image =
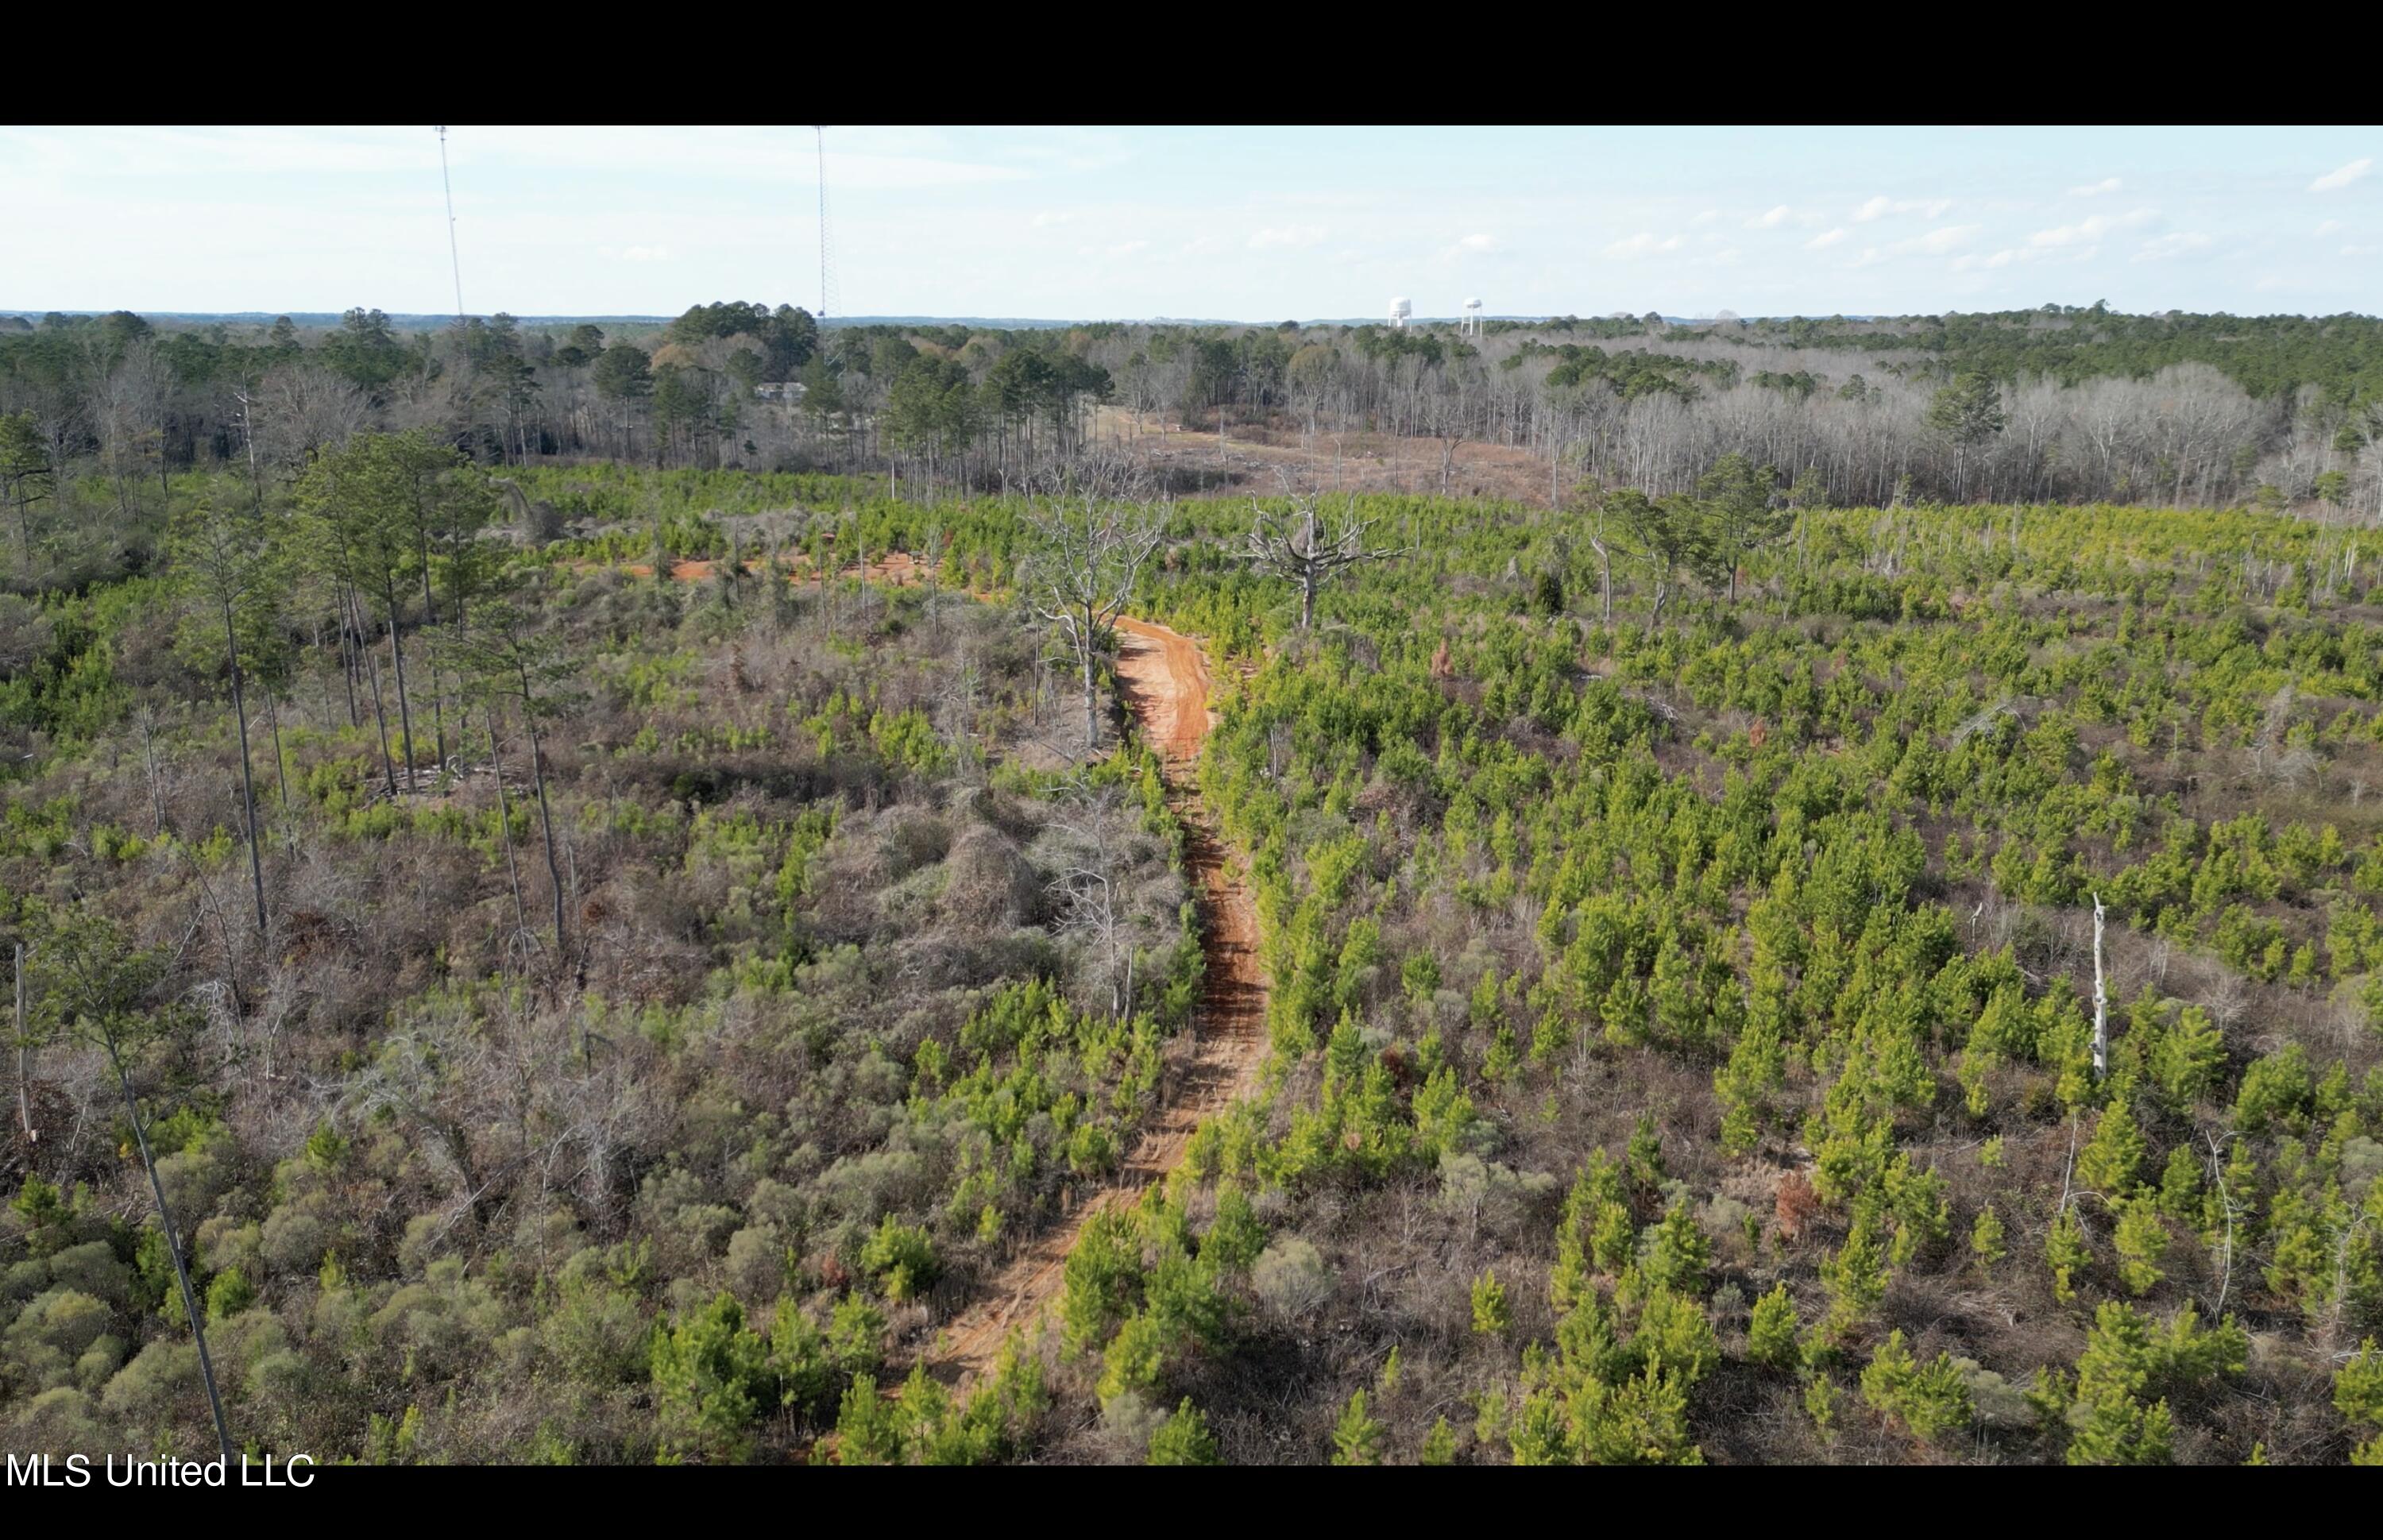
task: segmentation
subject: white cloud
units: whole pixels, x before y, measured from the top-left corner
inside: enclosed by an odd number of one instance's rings
[[[2362,157],[2317,178],[2309,185],[2308,191],[2322,192],[2341,190],[2361,179],[2371,171],[2375,164],[2372,157]]]
[[[2118,192],[2123,190],[2123,183],[2120,178],[2111,177],[2097,182],[2073,187],[2068,190],[2068,195],[2078,197],[2091,197]]]
[[[1747,228],[1771,228],[1779,227],[1793,217],[1794,211],[1786,204],[1780,204],[1745,222]]]
[[[1106,250],[1106,254],[1114,259],[1131,255],[1149,248],[1152,243],[1146,240],[1134,240],[1110,246]]]
[[[2144,242],[2131,259],[2138,262],[2167,259],[2207,247],[2212,242],[2207,235],[2196,232],[2170,232]]]
[[[1251,249],[1304,248],[1319,244],[1327,238],[1327,228],[1320,225],[1295,225],[1258,229],[1249,238],[1248,244]]]
[[[1604,250],[1604,255],[1614,258],[1628,258],[1670,252],[1679,249],[1684,242],[1678,235],[1660,239],[1648,232],[1642,231],[1633,236],[1609,244]]]
[[[663,246],[635,245],[623,249],[600,248],[600,254],[624,261],[640,263],[663,262],[671,260],[670,248]]]
[[[1884,246],[1865,248],[1857,261],[1858,267],[1913,255],[1947,255],[1972,242],[1982,230],[1982,225],[1966,225],[1941,227],[1923,235],[1892,242]],[[1969,265],[1968,258],[1956,263],[1957,268]]]
[[[2351,257],[2364,257],[2383,254],[2383,245],[2364,244],[2345,245],[2340,250],[2340,254]]]
[[[1983,228],[1978,225],[1942,227],[1920,238],[1912,244],[1915,250],[1931,254],[1942,254],[1954,251],[1974,240]]]
[[[1822,250],[1836,244],[1846,239],[1847,232],[1841,227],[1829,230],[1805,242],[1805,249],[1815,251]]]
[[[2315,233],[2318,238],[2338,232],[2344,228],[2342,222],[2336,219],[2327,219],[2321,222],[2316,228]]]
[[[2054,245],[2027,245],[2000,249],[1988,253],[1969,253],[1957,257],[1952,265],[1954,271],[1990,270],[2042,262],[2070,265],[2091,262],[2103,250],[2098,243]]]
[[[1443,265],[1458,264],[1467,259],[1500,253],[1506,250],[1506,241],[1494,235],[1483,231],[1466,235],[1435,253],[1435,262]]]
[[[2031,264],[2075,265],[2092,262],[2103,249],[2095,236],[2073,234],[2074,227],[2064,227],[2061,230],[2039,232],[2041,236],[2060,236],[2057,240],[2032,240],[2028,244],[1984,253],[1969,253],[1957,257],[1951,265],[1955,271],[1993,270]],[[2206,238],[2187,236],[2170,239],[2185,242],[2175,251],[2151,252],[2155,255],[2173,255],[2187,246],[2197,245]],[[2155,240],[2146,244],[2145,252],[2163,243]],[[2147,260],[2141,253],[2135,260]]]
[[[1710,222],[1720,217],[1720,211],[1716,209],[1706,209],[1694,216],[1690,222],[1693,226],[1700,226]]]
[[[2077,246],[2095,243],[2115,231],[2138,227],[2156,217],[2157,210],[2143,208],[2120,216],[2095,216],[2076,223],[2038,231],[2029,238],[2030,245],[2040,248]]]
[[[1853,211],[1852,217],[1857,222],[1871,222],[1891,214],[1914,214],[1930,218],[1939,217],[1953,205],[1950,199],[1914,199],[1894,200],[1882,195],[1871,199]]]

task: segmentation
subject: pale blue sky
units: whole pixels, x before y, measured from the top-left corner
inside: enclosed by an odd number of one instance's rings
[[[1264,320],[1378,315],[1401,293],[1424,315],[1451,315],[1473,294],[1494,314],[1932,313],[2106,301],[2125,310],[2329,313],[2383,309],[2383,129],[910,129],[829,127],[827,163],[839,314]],[[427,126],[396,129],[0,129],[0,308],[446,312],[453,308],[436,136]],[[454,125],[449,133],[465,308],[475,314],[673,314],[697,302],[734,299],[817,305],[817,171],[810,129],[498,129]]]

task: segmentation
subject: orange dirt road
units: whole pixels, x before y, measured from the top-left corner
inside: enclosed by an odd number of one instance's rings
[[[929,1373],[962,1387],[990,1369],[1012,1330],[1035,1328],[1055,1298],[1077,1237],[1094,1213],[1130,1201],[1176,1168],[1199,1125],[1255,1090],[1266,1052],[1266,977],[1258,968],[1258,907],[1249,900],[1249,874],[1222,840],[1199,797],[1199,758],[1216,718],[1208,706],[1208,658],[1190,637],[1142,619],[1117,619],[1117,678],[1125,688],[1125,702],[1163,762],[1168,803],[1184,825],[1184,856],[1199,903],[1204,967],[1188,1052],[1170,1053],[1161,1107],[1145,1122],[1124,1165],[991,1276],[974,1303],[944,1324],[927,1353]],[[901,587],[923,578],[924,566],[898,550],[870,564],[869,578]],[[711,574],[716,562],[682,560],[669,573],[680,582],[699,582]],[[649,578],[654,567],[633,564],[628,573]],[[807,570],[793,570],[788,582],[807,582]]]
[[[1162,1091],[1167,1100],[1145,1123],[1125,1164],[1105,1183],[1088,1193],[989,1279],[975,1302],[942,1328],[924,1358],[936,1377],[964,1387],[990,1369],[1011,1331],[1037,1325],[1058,1292],[1067,1257],[1087,1220],[1105,1208],[1130,1201],[1178,1165],[1195,1129],[1254,1090],[1265,1054],[1266,993],[1258,957],[1255,910],[1241,861],[1224,844],[1196,789],[1197,766],[1216,717],[1209,706],[1211,676],[1206,657],[1193,640],[1161,625],[1120,617],[1117,671],[1128,704],[1161,760],[1170,805],[1186,828],[1185,855],[1202,920],[1204,979],[1189,1047],[1173,1052]],[[924,571],[910,556],[897,552],[870,565],[869,577],[898,586],[920,581]],[[673,566],[673,578],[692,582],[712,575],[714,562],[685,560]],[[636,575],[651,575],[651,566],[630,566]]]
[[[1187,827],[1186,856],[1203,922],[1204,981],[1189,1052],[1171,1065],[1165,1085],[1166,1103],[1147,1120],[1127,1162],[1105,1185],[1088,1194],[989,1280],[979,1300],[948,1324],[926,1357],[937,1377],[964,1386],[989,1369],[1012,1329],[1025,1328],[1029,1337],[1060,1289],[1066,1260],[1085,1223],[1101,1210],[1132,1201],[1178,1164],[1194,1130],[1253,1090],[1266,1047],[1266,992],[1257,955],[1254,909],[1241,863],[1224,844],[1196,793],[1195,771],[1212,723],[1207,660],[1195,642],[1163,626],[1121,618],[1118,668],[1128,704],[1161,757],[1171,806]]]

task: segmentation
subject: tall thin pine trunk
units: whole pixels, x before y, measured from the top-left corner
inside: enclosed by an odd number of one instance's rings
[[[361,717],[355,691],[355,667],[349,634],[350,627],[346,615],[341,613],[337,627],[337,643],[351,729],[361,727]],[[327,689],[326,685],[326,718],[329,717]]]
[[[492,767],[500,815],[500,835],[505,850],[509,879],[518,930],[526,934],[527,927],[517,862],[511,837],[509,804],[504,786],[501,752],[494,707],[491,703],[484,708],[490,743]]]
[[[546,857],[553,895],[552,905],[557,956],[562,956],[564,942],[564,889],[557,855],[550,810],[543,771],[542,746],[535,723],[535,712],[529,702],[527,680],[523,681],[525,722],[530,739],[536,792],[538,799]]]
[[[277,782],[279,804],[283,816],[287,819],[290,812],[287,780],[287,759],[278,721],[278,701],[277,693],[268,691],[267,705],[269,723],[273,738],[277,761]]]
[[[107,1053],[118,1081],[145,1171],[149,1178],[166,1239],[193,1336],[203,1380],[209,1402],[223,1460],[228,1470],[236,1460],[204,1335],[204,1322],[190,1278],[177,1234],[145,1134],[145,1128],[112,1031],[106,1038]]]
[[[443,721],[443,701],[439,684],[435,643],[431,640],[429,628],[436,627],[437,619],[430,569],[430,549],[426,530],[418,522],[417,533],[420,554],[423,598],[425,605],[424,641],[426,662],[429,676],[434,715],[434,736],[438,767],[443,770],[448,759],[448,747]]]
[[[241,675],[232,609],[228,598],[223,604],[223,619],[226,629],[228,659],[241,748],[243,797],[257,925],[260,937],[265,935],[267,926],[265,895],[261,872],[261,850],[253,783],[252,758]]]
[[[385,708],[376,660],[369,647],[364,644],[363,614],[361,604],[352,587],[348,594],[351,612],[355,622],[358,647],[366,669],[372,703],[383,760],[387,790],[392,798],[397,795],[397,785],[387,728]]]
[[[142,733],[144,757],[153,806],[154,836],[162,838],[166,828],[165,808],[154,753],[154,719],[148,707],[142,706],[138,721]]]
[[[393,581],[385,582],[385,596],[389,608],[388,629],[392,654],[395,684],[401,719],[401,740],[406,769],[406,781],[409,791],[416,785],[415,758],[411,734],[410,708],[399,620],[399,603]]]

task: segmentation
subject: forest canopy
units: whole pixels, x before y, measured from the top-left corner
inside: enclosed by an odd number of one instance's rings
[[[1096,323],[1033,330],[842,322],[823,331],[801,307],[722,301],[663,322],[525,324],[502,314],[412,330],[361,307],[330,326],[50,314],[0,333],[0,412],[41,422],[53,456],[96,456],[120,475],[292,454],[328,424],[431,427],[491,465],[605,456],[688,466],[855,472],[894,464],[923,484],[1000,491],[1064,462],[1105,432],[1204,431],[1461,442],[1544,465],[1551,486],[1584,477],[1662,493],[1682,490],[1721,453],[1747,453],[1843,506],[1919,498],[2383,507],[2383,324],[2364,316],[2126,315],[2094,305],[1947,316],[1666,322],[1662,317],[1489,322],[1473,338],[1448,325],[1239,326]],[[1966,414],[1946,415],[1947,391],[1972,402]]]

